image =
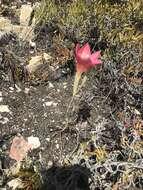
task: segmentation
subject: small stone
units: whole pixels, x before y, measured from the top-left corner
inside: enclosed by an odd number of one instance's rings
[[[67,87],[67,83],[63,83],[63,88],[66,89]]]
[[[30,89],[29,88],[25,88],[24,92],[27,94],[29,93]]]
[[[136,108],[134,111],[136,115],[141,115],[141,114]]]
[[[47,136],[46,141],[50,142],[50,137],[48,137]]]
[[[10,91],[14,91],[14,88],[13,87],[9,87]]]
[[[59,144],[56,144],[56,148],[59,149]]]
[[[42,105],[47,106],[52,106],[53,104],[54,107],[57,106],[58,103],[51,101],[47,102],[43,102],[45,103]]]
[[[53,88],[54,86],[50,81],[49,84],[49,88]]]
[[[0,112],[4,112],[11,113],[11,112],[8,107],[8,105],[0,105]]]
[[[55,108],[58,104],[59,103],[53,103],[53,105]]]
[[[39,139],[40,138],[31,136],[29,137],[28,138],[28,142],[31,146],[31,149],[35,149],[39,148],[41,144]]]
[[[48,161],[48,167],[52,167],[53,166],[53,162],[52,161]]]
[[[30,41],[29,45],[33,48],[37,47],[36,46],[36,43],[31,41]]]
[[[48,101],[50,102],[45,102],[44,105],[47,106],[51,106],[53,103],[53,101]]]

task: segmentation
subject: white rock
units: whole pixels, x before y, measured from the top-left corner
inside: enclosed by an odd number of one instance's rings
[[[31,5],[29,5],[25,4],[27,5],[22,5],[22,6],[20,10],[20,25],[23,26],[28,26],[28,25],[30,18],[31,13],[33,9],[32,9]]]
[[[14,91],[14,88],[13,87],[9,87],[10,90],[13,91]]]
[[[48,161],[48,167],[52,167],[53,166],[53,162],[52,161]]]
[[[3,112],[11,113],[11,112],[8,107],[8,105],[0,105],[0,112],[4,113]]]
[[[59,144],[56,144],[56,148],[59,149]]]
[[[47,106],[52,106],[56,107],[58,104],[58,103],[51,101],[47,102],[43,102],[45,103],[42,105]]]
[[[31,47],[35,48],[36,47],[36,43],[31,41],[29,43]]]
[[[0,97],[2,97],[2,92],[0,90]]]
[[[136,108],[134,111],[136,115],[141,115],[141,114]]]
[[[54,86],[50,81],[49,84],[49,88],[53,88]]]
[[[24,92],[27,94],[29,93],[30,89],[29,88],[25,88]]]
[[[67,83],[65,81],[63,84],[63,88],[66,89],[67,87]]]
[[[45,102],[44,105],[47,106],[51,106],[53,103],[53,101],[48,101],[50,102]]]
[[[48,137],[47,136],[46,141],[50,142],[50,138]]]
[[[56,106],[59,104],[54,102],[53,105],[53,106],[57,107]]]
[[[41,144],[39,139],[40,138],[31,136],[29,137],[28,138],[28,142],[31,146],[31,149],[35,149],[39,148]]]
[[[0,102],[4,101],[3,100],[2,96],[1,98],[0,96]]]

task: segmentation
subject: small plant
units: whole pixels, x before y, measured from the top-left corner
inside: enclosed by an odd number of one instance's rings
[[[94,52],[96,53],[91,53],[91,51],[90,47],[88,43],[86,43],[81,49],[79,44],[76,45],[76,51],[75,49],[76,57],[76,74],[74,83],[73,92],[73,96],[75,96],[77,92],[78,84],[81,77],[82,73],[89,71],[89,70],[97,65],[102,63],[101,59],[100,61],[99,59],[100,55],[100,51]]]

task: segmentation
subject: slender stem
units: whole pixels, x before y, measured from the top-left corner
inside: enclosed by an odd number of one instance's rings
[[[74,83],[73,88],[73,98],[75,96],[78,90],[78,86],[82,73],[80,72],[76,72]]]

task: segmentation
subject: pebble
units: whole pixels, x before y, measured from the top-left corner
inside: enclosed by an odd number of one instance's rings
[[[52,167],[53,166],[53,162],[52,161],[48,161],[48,167]]]
[[[52,106],[53,104],[54,107],[57,106],[58,103],[51,101],[47,102],[43,102],[45,103],[42,105],[47,106]]]
[[[4,113],[3,112],[11,113],[11,112],[8,107],[8,105],[0,105],[0,112]]]
[[[59,104],[57,103],[53,103],[53,106],[57,106]]]
[[[30,89],[29,88],[25,88],[24,92],[27,94],[29,93]]]
[[[44,105],[47,106],[51,106],[53,103],[53,101],[48,101],[50,102],[44,102]]]
[[[50,142],[50,137],[48,137],[47,136],[46,141]]]
[[[59,149],[59,144],[56,144],[56,148]]]
[[[49,88],[53,88],[54,86],[50,81],[49,84]]]
[[[28,138],[28,142],[31,146],[32,149],[36,149],[40,147],[41,144],[39,139],[40,138],[31,136],[29,137]]]
[[[9,87],[11,93],[12,91],[13,93],[14,89],[13,87]]]
[[[141,113],[136,109],[135,108],[134,113],[137,115],[141,115]]]

